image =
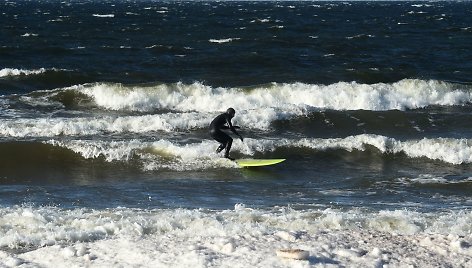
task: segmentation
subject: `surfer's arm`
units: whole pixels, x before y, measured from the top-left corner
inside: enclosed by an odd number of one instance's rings
[[[226,130],[231,128],[227,126],[222,126],[221,129]],[[234,129],[240,129],[240,127],[238,126],[233,126]]]
[[[236,128],[241,128],[238,126],[233,126],[230,119],[227,118],[227,123],[228,127],[226,128],[229,128],[233,133],[239,137],[241,141],[243,141],[243,137],[236,131]]]

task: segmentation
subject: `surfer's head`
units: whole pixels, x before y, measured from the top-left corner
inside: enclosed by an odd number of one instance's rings
[[[232,119],[235,115],[235,110],[232,108],[228,108],[226,111],[226,112]]]

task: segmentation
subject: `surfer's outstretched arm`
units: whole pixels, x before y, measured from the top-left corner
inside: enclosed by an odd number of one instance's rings
[[[227,126],[224,126],[219,129],[226,130],[230,129],[231,128]],[[233,128],[237,129],[241,129],[240,128],[239,126],[233,126]]]
[[[229,128],[233,133],[239,137],[241,141],[243,141],[243,137],[237,132],[235,127],[233,126],[232,125],[230,120],[228,120],[229,124]]]

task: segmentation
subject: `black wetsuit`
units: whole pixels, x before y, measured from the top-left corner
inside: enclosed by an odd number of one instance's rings
[[[210,134],[212,138],[222,144],[217,148],[217,153],[221,152],[222,150],[226,148],[225,153],[225,157],[229,158],[229,151],[230,151],[233,139],[227,134],[222,131],[222,129],[229,129],[235,134],[241,137],[237,132],[231,122],[231,116],[227,113],[222,113],[213,120],[210,125]]]

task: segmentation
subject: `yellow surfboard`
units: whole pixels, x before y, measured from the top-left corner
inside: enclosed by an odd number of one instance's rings
[[[255,167],[272,165],[280,163],[286,160],[287,159],[237,159],[239,160],[235,160],[238,165],[242,167]]]

